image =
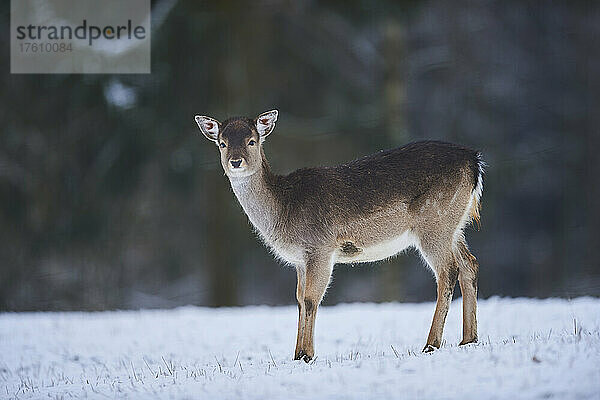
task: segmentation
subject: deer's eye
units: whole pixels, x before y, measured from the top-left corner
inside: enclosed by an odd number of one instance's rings
[[[221,148],[225,148],[226,146],[224,142],[221,142],[220,145]]]
[[[256,142],[254,140],[250,140],[248,143],[249,146],[254,146]]]

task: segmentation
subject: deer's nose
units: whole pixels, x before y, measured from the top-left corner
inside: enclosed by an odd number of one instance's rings
[[[238,159],[234,160],[230,160],[230,162],[234,169],[235,168],[239,168],[242,162],[242,159]]]

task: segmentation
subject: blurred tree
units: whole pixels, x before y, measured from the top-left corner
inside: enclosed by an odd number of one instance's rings
[[[477,2],[311,1],[209,2],[163,0],[153,2],[152,75],[10,75],[8,62],[0,63],[0,77],[4,90],[0,92],[0,310],[167,307],[185,304],[221,305],[294,303],[295,273],[279,266],[255,238],[224,177],[215,147],[198,134],[192,117],[199,113],[222,119],[232,115],[254,115],[277,106],[281,113],[278,128],[264,146],[275,171],[283,173],[309,165],[331,165],[420,138],[449,140],[482,149],[489,164],[483,201],[483,230],[468,236],[481,265],[481,294],[548,296],[600,295],[599,236],[595,232],[600,223],[600,187],[595,152],[599,145],[599,4],[586,2],[538,4],[491,1]],[[389,260],[376,269],[336,267],[334,287],[327,295],[327,303],[343,301],[421,300],[434,298],[430,275],[417,267],[421,262],[414,256]],[[10,27],[9,4],[0,4],[0,27]],[[8,61],[9,34],[0,39]]]

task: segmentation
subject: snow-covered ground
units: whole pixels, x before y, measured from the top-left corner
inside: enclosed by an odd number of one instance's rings
[[[68,399],[85,397],[92,398],[287,399],[383,399],[387,398],[424,399],[531,399],[535,398],[600,399],[600,299],[546,300],[490,298],[479,302],[479,344],[458,347],[461,329],[460,300],[453,302],[447,321],[443,348],[431,354],[421,354],[434,308],[433,304],[352,304],[320,308],[316,329],[316,360],[310,364],[291,360],[296,333],[297,307],[255,307],[216,309],[190,307],[168,310],[85,313],[0,313],[0,398]]]

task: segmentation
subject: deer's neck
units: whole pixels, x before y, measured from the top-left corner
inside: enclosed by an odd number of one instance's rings
[[[277,177],[273,174],[263,152],[262,157],[262,168],[251,176],[240,178],[230,178],[230,180],[233,191],[252,224],[268,244],[272,244],[276,235],[275,232],[281,212],[281,207],[274,191],[272,184]]]

